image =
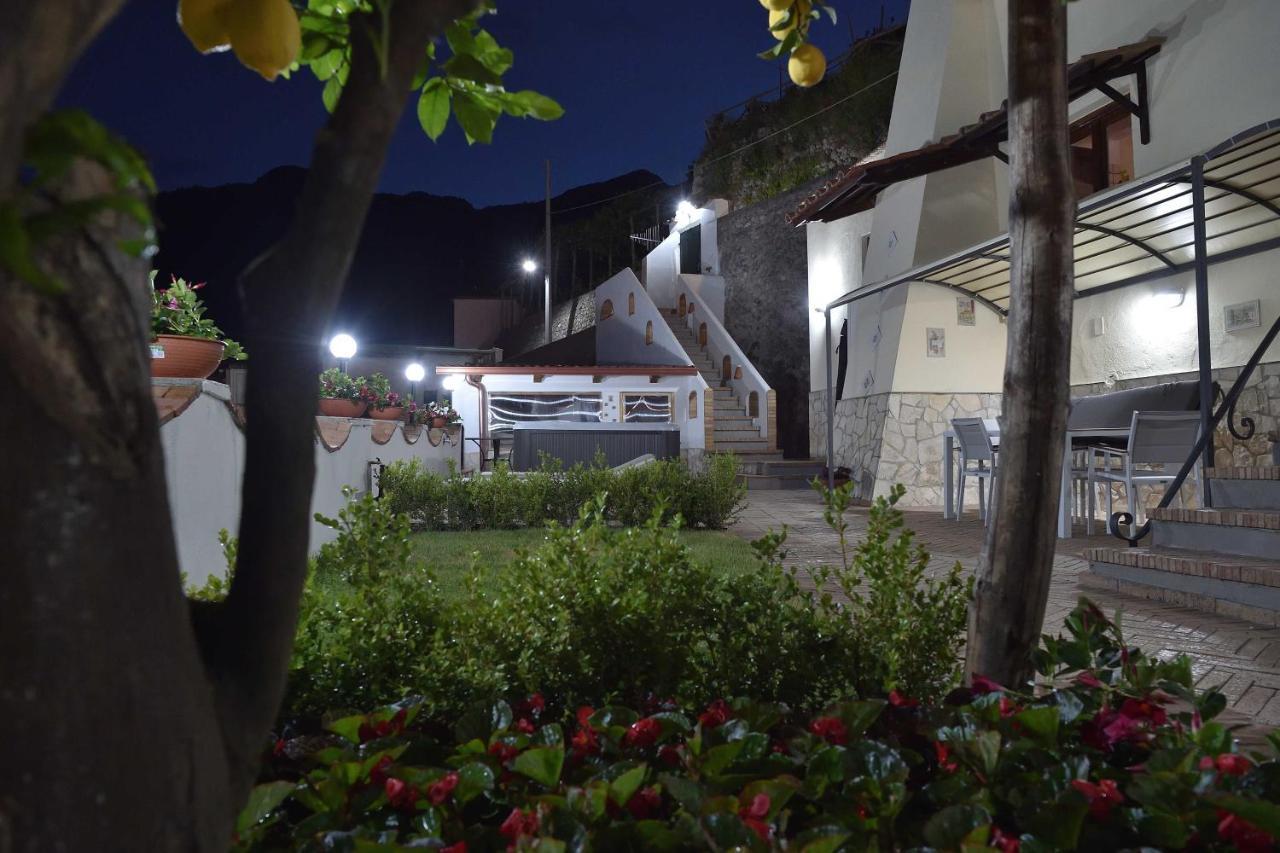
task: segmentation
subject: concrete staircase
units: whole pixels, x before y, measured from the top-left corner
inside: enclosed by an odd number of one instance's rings
[[[677,310],[665,310],[661,314],[692,363],[712,389],[714,401],[713,426],[714,451],[735,453],[741,460],[741,476],[750,489],[772,490],[779,489],[808,488],[811,480],[821,474],[822,465],[812,460],[784,460],[781,454],[753,423],[746,405],[722,379],[721,370],[706,350],[699,345],[695,333],[679,320]]]
[[[1150,511],[1152,525],[1150,546],[1129,548],[1118,542],[1117,546],[1088,549],[1090,572],[1081,577],[1084,584],[1280,627],[1280,466],[1206,469],[1206,478],[1211,481],[1215,507],[1207,509],[1164,508]]]

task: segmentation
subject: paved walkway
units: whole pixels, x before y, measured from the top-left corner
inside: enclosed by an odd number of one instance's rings
[[[1220,686],[1231,707],[1239,714],[1265,726],[1280,726],[1280,628],[1259,626],[1253,623],[1079,585],[1079,577],[1088,566],[1081,556],[1085,548],[1116,542],[1107,536],[1080,537],[1059,541],[1045,623],[1046,633],[1055,633],[1082,594],[1087,596],[1107,612],[1122,611],[1126,637],[1149,654],[1168,656],[1184,653],[1190,656],[1199,687]],[[732,531],[749,538],[788,526],[787,564],[835,564],[839,558],[836,535],[824,524],[820,500],[812,491],[750,491],[748,505]],[[907,510],[907,522],[932,556],[931,566],[941,571],[958,561],[970,572],[975,568],[984,530],[975,515],[958,522],[943,520],[940,511]],[[850,538],[857,541],[866,527],[867,510],[859,507],[849,512]]]

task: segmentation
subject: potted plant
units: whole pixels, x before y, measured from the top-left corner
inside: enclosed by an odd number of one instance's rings
[[[151,274],[152,300],[151,323],[153,332],[151,367],[151,376],[159,377],[206,379],[224,359],[243,360],[248,356],[238,343],[226,338],[212,320],[204,316],[206,308],[196,292],[203,287],[204,283],[188,284],[184,279],[173,277],[168,288],[158,289],[154,286],[155,271]]]
[[[367,416],[381,420],[401,420],[404,416],[405,408],[400,395],[390,389],[390,383],[386,376],[380,373],[374,373],[368,380],[363,392],[370,401],[371,405]]]
[[[363,377],[354,378],[336,368],[329,368],[319,375],[319,413],[326,416],[347,417],[361,417],[368,406],[368,401],[362,397],[362,389],[366,386]]]

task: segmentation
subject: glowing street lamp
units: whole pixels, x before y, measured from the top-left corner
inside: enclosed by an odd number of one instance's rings
[[[350,334],[340,333],[330,339],[329,346],[330,353],[339,361],[339,368],[342,373],[346,373],[349,359],[353,357],[357,351],[357,342]]]
[[[417,385],[424,377],[425,373],[424,367],[420,364],[415,362],[408,365],[405,369],[405,375],[410,383],[410,401],[415,403],[416,399]]]
[[[533,274],[538,269],[536,262],[531,259],[527,258],[523,260],[521,266],[523,271],[527,274]]]

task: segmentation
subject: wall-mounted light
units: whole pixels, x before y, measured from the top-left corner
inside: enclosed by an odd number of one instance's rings
[[[677,205],[675,217],[675,227],[680,228],[694,221],[697,215],[697,209],[687,200],[681,200]]]
[[[1171,283],[1165,283],[1154,287],[1150,299],[1157,305],[1171,309],[1181,306],[1185,299],[1185,290],[1183,286]]]
[[[340,372],[347,372],[347,362],[357,353],[357,342],[350,334],[340,333],[331,338],[329,345],[329,352],[338,360]]]

